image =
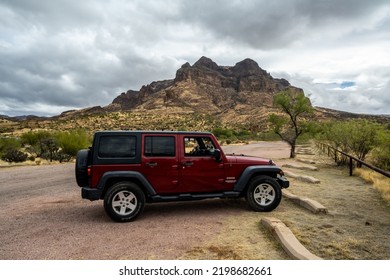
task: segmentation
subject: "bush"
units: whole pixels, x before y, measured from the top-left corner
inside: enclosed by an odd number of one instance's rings
[[[24,145],[28,145],[27,149],[32,153],[36,154],[36,156],[51,160],[68,161],[72,156],[76,156],[77,152],[81,149],[86,148],[91,145],[91,139],[90,135],[83,130],[80,129],[67,132],[49,132],[45,131],[27,132],[21,136],[21,141]]]
[[[388,131],[382,131],[380,134],[378,138],[380,143],[377,148],[374,149],[372,156],[374,165],[384,170],[389,171],[390,171],[390,130],[386,130]]]
[[[227,142],[231,143],[238,140],[243,141],[253,139],[257,136],[254,135],[250,132],[246,130],[236,130],[225,128],[216,127],[212,132],[220,141],[226,140]]]
[[[40,144],[41,146],[41,158],[47,159],[50,160],[51,163],[53,159],[54,161],[55,159],[55,154],[58,152],[59,148],[59,147],[55,139],[53,138],[44,138],[46,139],[42,139]]]
[[[28,156],[28,154],[22,152],[16,149],[12,148],[11,148],[7,150],[2,157],[3,160],[7,162],[23,162],[27,160]]]
[[[374,149],[379,143],[378,138],[378,132],[382,129],[380,125],[366,120],[354,120],[345,122],[332,123],[324,129],[325,133],[324,134],[325,139],[331,142],[333,147],[355,156],[361,160],[365,160],[368,153]]]
[[[68,132],[59,132],[55,134],[55,138],[57,141],[58,145],[61,149],[64,154],[67,154],[71,156],[76,156],[77,152],[81,149],[87,148],[87,147],[91,145],[91,138],[88,133],[87,134],[84,130],[78,129],[80,130],[75,130]]]
[[[44,131],[34,131],[36,132],[31,131],[26,133],[25,133],[21,136],[21,140],[23,145],[38,146],[39,146],[42,139],[50,138],[50,132]]]
[[[6,137],[8,138],[0,138],[0,155],[4,154],[4,153],[10,149],[14,149],[18,150],[21,146],[21,141],[15,138],[10,138]]]

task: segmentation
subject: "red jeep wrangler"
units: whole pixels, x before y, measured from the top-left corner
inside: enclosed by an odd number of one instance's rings
[[[105,131],[95,133],[92,148],[78,151],[76,163],[76,177],[77,183],[82,189],[81,194],[82,198],[92,200],[104,199],[104,207],[106,212],[114,221],[123,222],[134,220],[143,210],[146,203],[172,201],[181,201],[205,199],[210,198],[245,197],[250,207],[255,211],[270,211],[276,208],[281,200],[281,188],[288,188],[289,184],[281,169],[274,164],[272,160],[240,155],[225,155],[214,135],[210,133],[194,132],[122,131]]]

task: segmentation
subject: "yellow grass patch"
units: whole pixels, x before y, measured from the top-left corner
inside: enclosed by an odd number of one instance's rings
[[[355,175],[359,176],[360,177],[366,181],[373,184],[374,188],[378,190],[385,201],[390,202],[390,178],[389,178],[371,170],[360,168],[354,170]]]

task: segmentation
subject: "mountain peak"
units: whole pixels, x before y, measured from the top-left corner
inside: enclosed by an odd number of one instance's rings
[[[237,64],[233,67],[233,71],[237,73],[241,76],[268,74],[264,70],[260,68],[258,64],[254,60],[247,58],[240,62],[236,63]]]
[[[286,80],[275,79],[258,65],[254,60],[248,58],[235,64],[235,66],[218,66],[214,61],[209,58],[203,56],[191,66],[188,62],[184,64],[176,71],[176,77],[172,80],[158,81],[142,87],[138,92],[129,91],[115,99],[113,103],[112,109],[121,108],[125,110],[139,109],[142,110],[165,109],[169,108],[175,110],[188,110],[198,112],[214,113],[218,114],[229,111],[240,112],[246,112],[260,108],[272,108],[273,104],[273,97],[276,93],[290,85]]]
[[[251,69],[258,69],[260,68],[257,62],[249,58],[247,58],[243,60],[237,63],[236,63],[235,67],[243,67]]]
[[[202,68],[206,68],[214,70],[218,70],[219,68],[219,66],[212,60],[211,59],[204,56],[202,56],[193,66],[193,67]]]

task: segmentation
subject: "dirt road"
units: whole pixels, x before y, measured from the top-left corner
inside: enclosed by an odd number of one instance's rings
[[[105,215],[101,201],[95,202],[80,199],[80,189],[75,185],[73,164],[62,164],[60,165],[10,168],[0,170],[0,180],[1,184],[0,193],[0,259],[165,259],[174,259],[185,253],[188,249],[208,239],[219,230],[225,217],[246,211],[239,207],[226,205],[221,201],[205,201],[194,203],[176,203],[148,205],[140,219],[133,223],[120,224],[114,223]]]
[[[335,168],[327,162],[319,163],[320,170],[315,174],[323,183],[314,186],[292,180],[291,192],[318,200],[330,209],[330,215],[315,215],[285,199],[277,209],[270,213],[257,213],[249,211],[243,200],[208,200],[195,202],[169,203],[147,205],[143,214],[136,222],[121,224],[112,222],[104,213],[101,201],[92,202],[80,199],[80,189],[76,187],[73,164],[6,168],[0,168],[0,259],[289,259],[276,243],[267,231],[260,226],[260,218],[266,216],[274,216],[285,222],[308,248],[311,252],[328,259],[390,259],[390,242],[388,233],[390,229],[390,207],[382,202],[378,194],[368,185],[358,178],[345,176],[344,171]],[[275,157],[261,153],[262,147],[257,144],[253,146],[235,146],[228,152],[244,153],[274,158],[280,164],[287,162],[288,150],[282,142],[268,147],[266,151],[278,150]]]

